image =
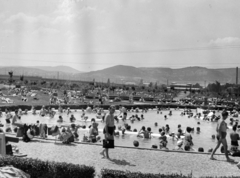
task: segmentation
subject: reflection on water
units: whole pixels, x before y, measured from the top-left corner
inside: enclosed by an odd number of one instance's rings
[[[169,116],[169,111],[162,111],[162,114],[157,114],[157,111],[153,110],[143,113],[145,119],[140,121],[136,121],[132,124],[129,120],[125,122],[129,124],[132,130],[135,129],[140,130],[142,126],[151,127],[152,133],[158,133],[158,129],[167,124],[170,126],[170,132],[174,132],[177,133],[177,128],[178,124],[181,124],[183,130],[189,126],[195,128],[195,132],[192,133],[193,140],[194,144],[194,148],[197,150],[198,147],[203,147],[206,153],[209,148],[213,148],[216,143],[216,139],[214,140],[210,137],[214,134],[216,134],[216,123],[212,122],[204,121],[197,119],[193,118],[189,118],[186,116],[182,116],[180,115],[182,111],[176,110],[172,110],[172,116]],[[120,136],[115,138],[115,144],[123,146],[133,146],[133,141],[135,140],[139,141],[139,147],[147,148],[151,148],[153,144],[159,145],[159,141],[156,136],[151,139],[145,139],[137,137],[136,134],[132,135],[128,135]],[[54,118],[44,117],[37,115],[35,116],[30,113],[27,115],[23,115],[21,118],[22,122],[27,123],[36,123],[37,119],[42,123],[46,123],[50,125],[56,124],[59,116],[57,113]],[[86,122],[81,119],[82,111],[78,110],[79,111],[71,113],[75,116],[76,120],[77,119],[75,123],[88,126],[92,123],[90,122],[91,118],[96,118],[96,114],[85,113],[88,117],[88,121]],[[175,146],[177,141],[171,139],[173,138],[168,138],[168,148],[173,149]],[[68,117],[66,113],[63,113],[62,116],[64,120],[64,124],[69,124],[70,114]],[[98,119],[99,126],[98,127],[100,131],[102,131],[104,124]],[[87,135],[88,131],[81,130],[79,133],[81,139],[84,134]],[[116,127],[125,125],[121,119],[118,124],[116,122]],[[228,130],[228,137],[227,135],[228,144],[230,144],[230,137],[229,137],[231,130]],[[129,112],[128,117],[134,114],[138,114],[139,118],[142,113],[135,113]],[[200,127],[201,131],[198,135],[196,132],[196,127]],[[119,111],[116,111],[115,115],[119,116]],[[168,119],[163,119],[166,114]],[[4,117],[2,117],[3,124],[5,121]],[[193,110],[194,116],[197,110]],[[216,112],[216,115],[220,115],[220,112]],[[157,122],[159,126],[155,126],[155,122]],[[104,134],[100,133],[102,139]],[[227,120],[228,124],[230,116]],[[200,125],[196,124],[200,121]]]

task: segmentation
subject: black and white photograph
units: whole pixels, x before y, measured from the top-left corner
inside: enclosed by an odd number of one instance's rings
[[[0,0],[0,178],[162,178],[215,178],[219,177],[231,178],[240,177],[240,149],[239,145],[240,135],[240,70],[240,0]]]

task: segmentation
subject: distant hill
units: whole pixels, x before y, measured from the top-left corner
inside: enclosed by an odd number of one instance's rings
[[[117,83],[134,82],[138,84],[142,78],[144,82],[154,82],[163,83],[167,84],[167,82],[191,83],[193,84],[198,83],[202,85],[218,81],[222,83],[235,83],[236,68],[220,69],[210,69],[203,67],[189,67],[177,69],[166,68],[156,67],[144,67],[138,68],[130,66],[119,65],[101,70],[84,73],[80,74],[75,74],[79,76],[78,78],[85,80],[93,80],[106,82],[109,78],[111,82]],[[240,79],[240,73],[239,76]]]
[[[8,75],[9,70],[10,71],[13,71],[13,75],[17,75],[32,76],[39,76],[45,78],[53,78],[58,79],[56,78],[63,79],[75,79],[74,77],[74,73],[70,72],[55,71],[53,70],[54,71],[40,69],[33,67],[14,67],[10,66],[12,67],[0,67],[0,74],[4,74]]]
[[[81,72],[71,67],[67,66],[53,66],[55,67],[47,66],[35,66],[31,68],[35,68],[47,71],[51,71],[54,72],[52,71],[58,72],[73,73],[73,74],[80,73],[81,73]]]
[[[67,66],[45,67],[47,66],[29,67],[0,67],[0,74],[7,74],[8,71],[13,70],[14,75],[24,75],[39,76],[49,78],[72,80],[76,80],[93,81],[94,78],[98,82],[104,82],[106,83],[109,78],[111,82],[118,83],[134,82],[139,85],[141,79],[143,79],[143,82],[149,83],[150,82],[161,84],[170,84],[171,82],[184,83],[191,83],[193,84],[198,83],[203,86],[217,81],[221,83],[235,83],[236,79],[235,78],[236,72],[236,68],[211,69],[203,67],[188,67],[184,68],[176,69],[157,67],[143,67],[137,68],[137,67],[121,65],[111,67],[101,70],[94,71],[88,72],[82,72],[82,73],[77,70]],[[239,73],[239,80],[240,78],[240,71]],[[59,76],[57,75],[59,71]]]

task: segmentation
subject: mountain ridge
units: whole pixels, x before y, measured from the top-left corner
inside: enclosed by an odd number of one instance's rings
[[[118,83],[134,82],[138,85],[142,79],[144,82],[165,83],[165,84],[173,82],[186,83],[199,83],[203,85],[217,81],[221,83],[236,83],[236,68],[228,68],[212,69],[204,67],[198,66],[194,66],[175,69],[164,67],[138,67],[123,65],[115,65],[117,66],[110,67],[103,69],[94,71],[86,72],[76,72],[79,70],[67,70],[67,73],[65,69],[69,69],[68,66],[63,66],[63,70],[59,71],[62,66],[49,67],[45,66],[38,66],[38,68],[30,67],[6,67],[0,66],[0,74],[7,74],[8,71],[13,70],[15,75],[26,75],[39,76],[49,78],[58,79],[75,80],[92,81],[94,80],[100,82],[106,82],[109,78],[111,82]],[[237,76],[240,78],[240,71]]]

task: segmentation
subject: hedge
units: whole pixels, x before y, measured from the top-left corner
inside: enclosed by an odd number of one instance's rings
[[[19,158],[11,156],[7,156],[5,157],[1,157],[0,160],[0,167],[4,166],[8,166],[11,165],[25,172],[31,176],[31,178],[68,178],[66,177],[73,178],[80,178],[78,177],[85,178],[94,178],[95,174],[95,170],[94,167],[82,165],[78,165],[66,163],[61,163],[46,161],[42,161],[37,159],[25,158]]]
[[[190,178],[195,177],[192,174],[192,173],[188,175],[176,174],[177,173],[167,174],[155,174],[145,173],[135,172],[123,171],[117,170],[103,169],[101,170],[102,178]],[[239,178],[239,176],[208,176],[204,178]]]
[[[101,170],[102,178],[192,178],[192,175],[188,175],[176,174],[152,174],[148,173],[134,172],[114,170],[107,169],[103,169]]]

